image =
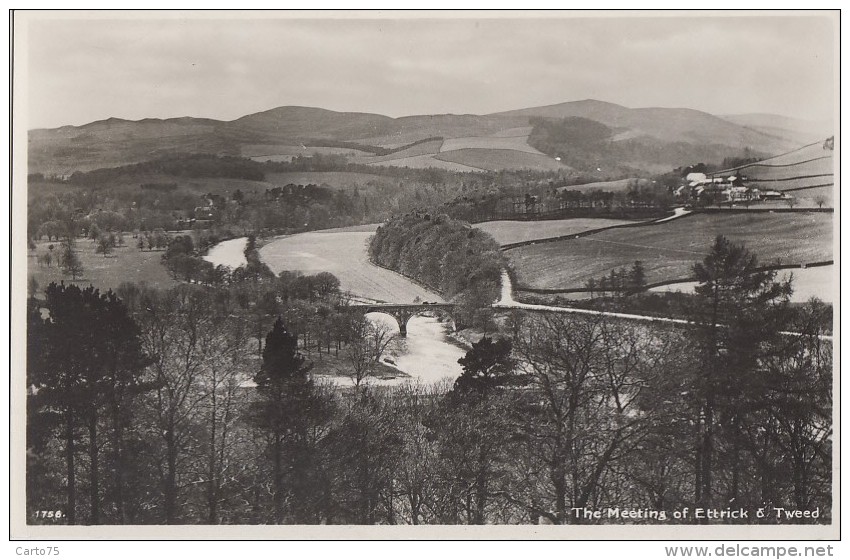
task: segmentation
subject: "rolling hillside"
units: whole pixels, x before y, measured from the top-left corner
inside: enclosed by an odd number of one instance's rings
[[[763,190],[774,190],[791,193],[800,203],[809,206],[819,205],[814,200],[822,201],[827,208],[833,206],[834,188],[834,150],[827,147],[824,141],[820,140],[789,152],[753,163],[720,171],[715,175],[736,174],[746,175],[750,185]]]
[[[780,115],[761,113],[753,113],[749,114],[723,115],[720,117],[728,121],[766,134],[783,138],[801,145],[821,140],[834,134],[833,128],[829,122],[810,121],[801,119],[796,119]]]
[[[632,109],[610,103],[593,100],[585,100],[505,112],[496,115],[514,117],[541,117],[549,119],[564,119],[570,117],[577,117],[596,121],[621,132],[614,141],[646,136],[667,142],[683,142],[691,144],[717,144],[737,148],[748,147],[770,153],[784,151],[794,146],[793,142],[769,136],[761,132],[749,129],[710,114],[686,108],[642,108]]]
[[[602,165],[608,173],[617,168],[653,173],[694,161],[719,161],[722,157],[739,155],[746,148],[761,154],[781,153],[794,147],[786,139],[694,110],[654,108],[632,109],[609,103],[589,100],[488,115],[421,115],[396,118],[370,113],[339,112],[309,107],[280,107],[228,121],[198,118],[125,120],[114,118],[83,125],[29,131],[29,172],[64,175],[79,171],[136,163],[179,152],[239,156],[282,161],[298,155],[341,153],[357,163],[427,167],[494,170],[522,168],[551,171],[594,171]],[[586,155],[571,162],[555,160],[554,154],[534,148],[528,138],[535,133],[534,118],[557,120],[572,117],[581,118],[603,132],[603,137],[590,139],[579,135],[566,139],[572,150]],[[601,162],[592,158],[593,153],[603,153]],[[600,140],[610,149],[599,152]]]
[[[737,243],[742,243],[757,255],[760,263],[766,265],[778,260],[785,264],[800,264],[831,260],[833,256],[833,213],[771,213],[720,215],[704,214],[679,219],[656,225],[608,230],[585,237],[524,246],[506,252],[517,279],[517,289],[569,290],[583,288],[588,280],[600,278],[616,268],[629,267],[637,260],[643,261],[649,283],[691,278],[693,264],[705,257],[715,237],[720,233]]]

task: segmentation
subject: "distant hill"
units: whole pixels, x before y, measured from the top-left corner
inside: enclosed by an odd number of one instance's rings
[[[827,121],[813,121],[793,118],[780,115],[761,113],[749,113],[751,114],[721,115],[723,119],[738,125],[766,134],[791,141],[799,145],[822,140],[834,134],[832,125]]]
[[[695,110],[680,108],[644,108],[632,109],[611,103],[593,100],[584,100],[498,113],[503,116],[543,117],[549,119],[562,119],[570,117],[577,117],[597,121],[619,132],[612,139],[618,141],[647,136],[666,142],[683,142],[691,144],[716,144],[737,148],[749,148],[767,153],[790,149],[795,144],[735,124],[710,114]]]
[[[187,117],[133,121],[113,118],[82,125],[29,131],[29,173],[68,175],[75,172],[142,162],[179,152],[284,160],[299,154],[311,154],[311,150],[340,153],[359,163],[423,167],[456,165],[471,169],[521,169],[592,172],[604,166],[606,172],[655,173],[691,163],[720,161],[723,157],[750,154],[772,155],[800,145],[781,135],[772,134],[695,110],[654,108],[632,109],[601,101],[587,100],[487,115],[422,115],[397,118],[368,113],[338,112],[318,108],[285,106],[249,115],[230,121]],[[530,145],[529,136],[535,135],[534,117],[554,122],[573,117],[595,122],[595,130],[604,136],[560,139],[559,149],[565,146],[579,155],[569,162],[542,148]],[[415,153],[390,157],[393,150],[427,140]]]

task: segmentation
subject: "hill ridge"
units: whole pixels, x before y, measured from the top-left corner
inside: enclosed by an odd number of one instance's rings
[[[345,150],[356,144],[380,153],[431,138],[486,138],[511,130],[523,130],[516,135],[518,151],[524,151],[522,137],[532,133],[534,117],[545,119],[579,117],[605,125],[613,131],[608,141],[623,146],[617,153],[648,154],[645,161],[605,161],[602,166],[614,172],[621,166],[652,173],[683,157],[704,157],[708,162],[724,155],[738,155],[746,149],[761,155],[783,152],[795,145],[791,141],[741,126],[696,109],[655,107],[629,108],[606,101],[587,99],[481,115],[445,113],[394,117],[370,112],[342,111],[302,105],[284,105],[225,121],[198,117],[144,118],[136,121],[114,117],[81,125],[29,131],[30,172],[61,173],[77,170],[83,171],[145,161],[153,154],[176,152],[220,155],[293,154],[291,147],[310,143]],[[541,155],[536,163],[524,157],[495,162],[501,154],[494,152],[487,159],[492,169],[526,167],[538,170],[571,172],[570,166],[557,164],[556,154]],[[411,164],[424,167],[445,165],[426,154]],[[585,139],[578,138],[583,151],[594,151]],[[496,140],[465,146],[485,149]],[[681,165],[698,162],[680,161]],[[596,171],[598,164],[587,170]]]

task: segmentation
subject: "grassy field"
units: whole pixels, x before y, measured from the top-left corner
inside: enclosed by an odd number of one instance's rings
[[[830,156],[832,152],[827,152],[825,158],[823,155],[817,159],[807,161],[803,161],[782,167],[754,166],[742,170],[742,174],[747,175],[750,181],[768,180],[775,179],[786,179],[796,177],[802,177],[814,175],[831,174],[834,172],[833,165],[833,158]]]
[[[129,281],[137,283],[144,282],[152,286],[163,288],[174,286],[178,283],[170,277],[161,262],[162,251],[140,251],[135,246],[131,234],[125,234],[126,246],[118,247],[107,257],[95,253],[95,244],[89,240],[79,238],[76,247],[84,269],[83,275],[74,281],[59,269],[55,257],[51,267],[37,265],[36,255],[48,253],[48,242],[39,242],[35,251],[30,251],[28,258],[28,276],[33,276],[42,290],[50,283],[63,281],[87,286],[92,285],[103,290],[117,288],[122,282]],[[54,247],[53,254],[58,257],[61,245],[57,242],[53,242]]]
[[[749,169],[760,167],[760,164],[777,165],[786,165],[831,155],[834,152],[823,149],[823,142],[817,142],[776,156],[764,159],[754,163],[736,168],[746,173]]]
[[[528,126],[526,127],[521,127],[511,128],[499,131],[491,135],[493,137],[508,137],[523,136],[527,138],[531,133],[534,127]]]
[[[449,161],[443,161],[434,157],[434,155],[427,154],[423,155],[384,160],[376,163],[372,163],[369,165],[375,165],[397,167],[406,167],[419,169],[430,168],[436,168],[459,172],[480,172],[486,170],[455,162]]]
[[[375,163],[417,156],[434,154],[438,152],[442,144],[442,140],[433,140],[435,141],[424,142],[393,153],[382,156],[378,156],[370,155],[366,157],[359,157],[352,160],[355,163]]]
[[[508,168],[512,169],[523,168],[542,171],[568,170],[570,168],[547,156],[514,150],[500,149],[461,149],[448,152],[442,152],[433,157],[439,160],[455,163],[492,171],[497,171]]]
[[[834,182],[834,152],[823,148],[820,142],[791,152],[740,167],[734,170],[728,170],[721,175],[738,171],[748,177],[749,184],[764,190],[791,190],[827,184]],[[799,199],[813,199],[818,195],[823,195],[827,200],[827,206],[833,206],[833,194],[831,189],[820,190],[816,193],[812,191],[798,191],[794,196]],[[809,200],[801,200],[801,205],[810,206]]]
[[[675,220],[661,225],[611,230],[582,238],[521,247],[506,253],[516,274],[519,286],[546,289],[582,288],[588,280],[606,275],[614,268],[629,267],[637,260],[642,261],[646,269],[648,283],[691,277],[691,268],[694,263],[703,259],[716,235],[723,234],[735,242],[742,243],[758,256],[760,263],[766,264],[780,260],[786,264],[814,262],[833,259],[833,215],[828,213],[701,215]]]
[[[520,221],[493,221],[476,224],[475,227],[489,234],[501,245],[534,240],[551,238],[576,234],[590,230],[634,222],[624,220],[597,218],[575,218],[562,220]]]
[[[330,154],[353,155],[371,155],[368,152],[351,148],[333,147],[315,147],[299,145],[279,145],[260,144],[256,145],[245,145],[241,147],[241,155],[259,161],[267,161],[263,158],[269,158],[273,161],[279,161],[272,158],[279,156],[291,156],[302,155],[309,156],[317,153],[324,155]]]
[[[786,167],[767,167],[755,166],[742,171],[748,177],[750,185],[765,190],[772,189],[782,191],[790,189],[796,189],[832,183],[834,179],[833,159],[830,157],[804,162]]]
[[[778,273],[778,279],[786,279],[793,276],[793,293],[791,297],[791,302],[803,303],[815,296],[825,302],[830,303],[834,302],[837,291],[832,288],[837,285],[836,271],[834,266],[819,267],[803,269],[783,270]],[[686,293],[693,293],[697,282],[685,282],[681,283],[658,286],[649,290],[655,292],[673,292],[680,291]]]
[[[796,201],[795,207],[804,208],[817,208],[821,199],[825,202],[823,208],[830,208],[834,207],[835,186],[821,187],[790,192],[789,194],[793,195]]]
[[[396,273],[376,266],[369,262],[367,252],[368,241],[376,226],[367,231],[347,231],[329,230],[303,233],[278,239],[267,244],[260,249],[260,257],[276,274],[283,270],[297,270],[309,275],[324,271],[331,272],[340,279],[342,290],[349,291],[358,296],[374,300],[397,303],[412,303],[417,297],[423,301],[442,301],[440,296],[427,290]]]
[[[542,153],[527,144],[528,135],[525,136],[517,136],[499,137],[495,136],[481,137],[467,137],[447,139],[443,143],[439,151],[446,152],[463,149],[490,149],[513,150],[527,153],[538,154]]]

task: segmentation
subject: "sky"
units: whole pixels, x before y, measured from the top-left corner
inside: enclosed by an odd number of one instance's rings
[[[41,12],[16,37],[25,47],[16,49],[26,63],[28,129],[82,124],[110,117],[132,119],[189,116],[228,120],[280,106],[296,105],[397,116],[444,113],[488,113],[592,98],[632,107],[687,107],[716,114],[773,113],[810,120],[827,120],[833,116],[835,74],[833,21],[824,15],[699,17],[581,17],[550,14],[507,18],[484,13],[439,18],[432,14],[374,19],[375,14],[309,19],[257,14],[218,14],[215,20],[197,13],[181,18],[154,13],[89,16],[77,12],[72,19],[56,19],[59,15]]]

